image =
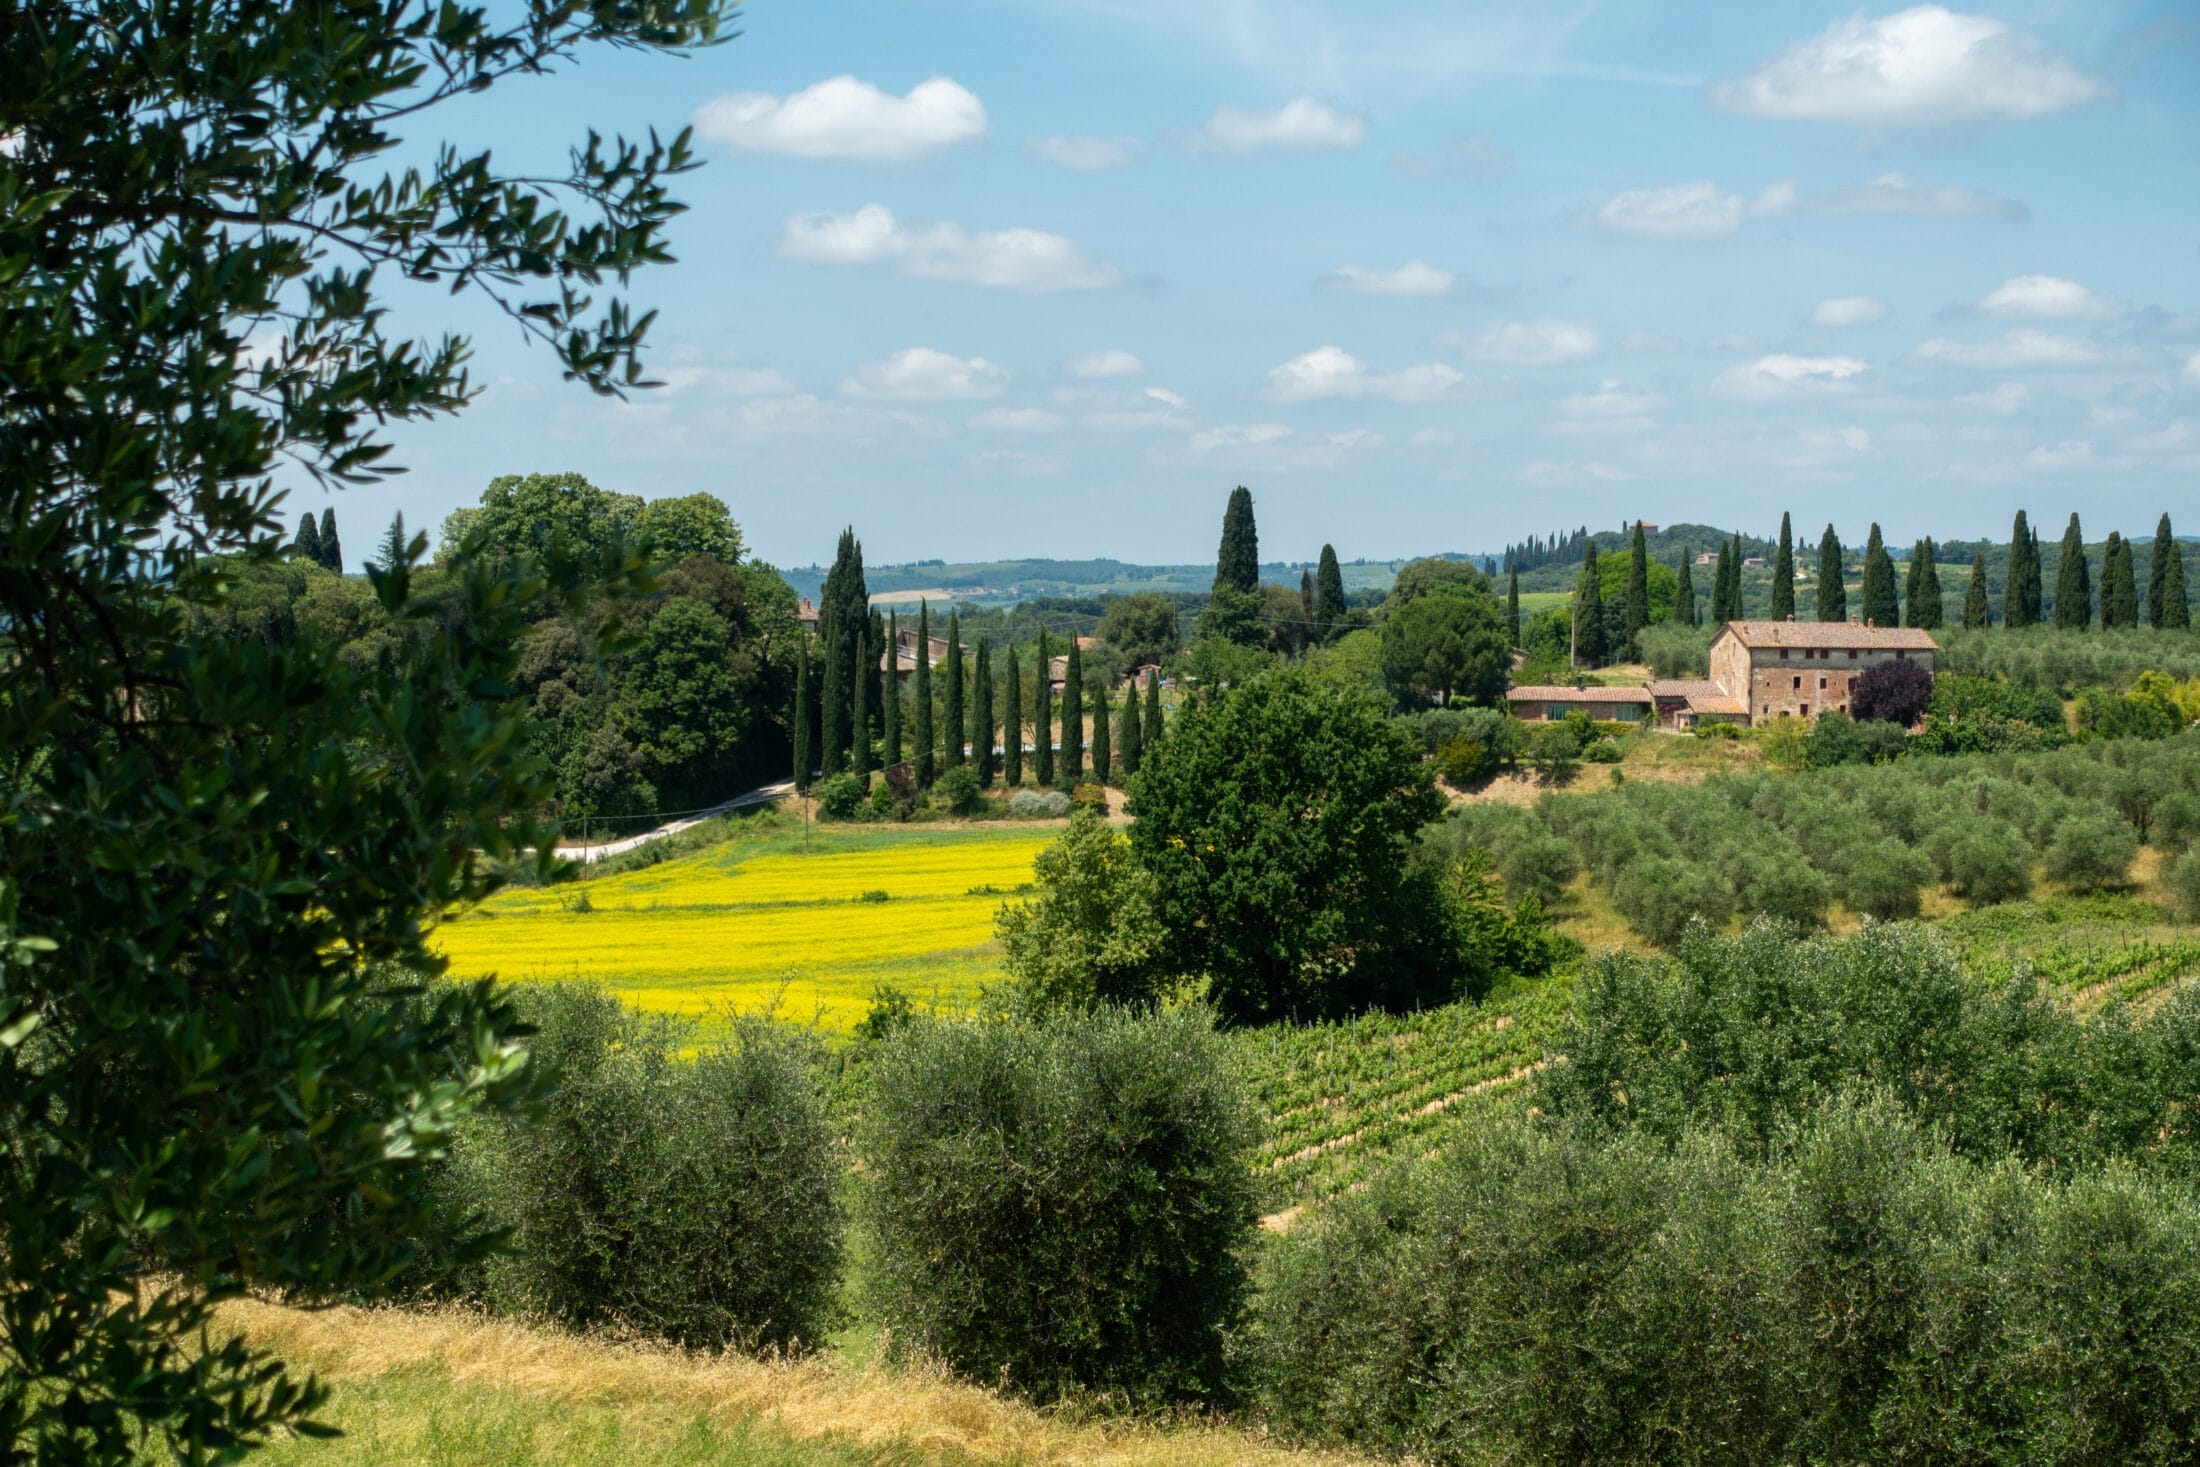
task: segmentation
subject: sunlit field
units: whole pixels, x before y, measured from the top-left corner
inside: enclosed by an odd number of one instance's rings
[[[1031,880],[1033,856],[1057,833],[1049,828],[829,827],[751,835],[646,869],[563,886],[509,892],[446,922],[438,935],[456,978],[496,975],[510,981],[598,981],[639,1008],[706,1018],[773,1007],[780,1016],[842,1030],[859,1020],[879,983],[897,984],[922,1005],[953,1008],[969,1002],[1001,972],[991,924],[1001,901]]]

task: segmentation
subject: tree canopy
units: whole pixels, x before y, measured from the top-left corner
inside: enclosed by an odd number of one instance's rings
[[[511,1101],[525,1081],[516,1020],[485,987],[403,1006],[388,990],[439,969],[425,934],[437,911],[494,887],[492,859],[555,846],[536,814],[552,785],[510,694],[523,632],[559,611],[649,588],[646,566],[623,543],[545,545],[507,559],[466,539],[451,547],[441,605],[415,599],[423,538],[364,587],[397,632],[368,660],[316,640],[237,637],[197,614],[282,551],[277,465],[341,486],[391,472],[384,425],[448,414],[473,396],[464,338],[411,339],[386,295],[396,279],[485,296],[597,392],[638,387],[647,324],[615,295],[635,270],[668,259],[669,179],[693,165],[687,137],[581,140],[565,176],[510,177],[485,152],[416,146],[442,105],[608,45],[673,50],[720,40],[730,7],[708,0],[624,7],[238,3],[180,9],[89,0],[9,10],[0,66],[0,492],[7,500],[0,584],[0,1120],[12,1160],[0,1182],[1,1458],[50,1462],[227,1456],[311,1417],[321,1393],[250,1343],[209,1328],[213,1307],[248,1286],[319,1298],[381,1289],[407,1256],[393,1243],[422,1212],[421,1171],[470,1111]]]

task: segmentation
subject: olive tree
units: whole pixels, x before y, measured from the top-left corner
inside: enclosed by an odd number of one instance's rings
[[[483,294],[556,352],[568,376],[601,393],[639,385],[647,318],[596,291],[667,255],[668,178],[690,166],[688,139],[585,140],[560,178],[514,177],[454,145],[394,156],[441,105],[602,46],[674,49],[718,40],[728,7],[715,0],[624,7],[539,0],[505,8],[361,0],[190,6],[80,0],[6,9],[0,27],[0,571],[0,1123],[9,1143],[0,1179],[0,1459],[113,1462],[146,1445],[194,1461],[230,1456],[311,1419],[320,1389],[211,1322],[213,1306],[244,1289],[371,1293],[400,1269],[423,1169],[468,1112],[510,1100],[525,1082],[516,1022],[486,986],[421,1004],[393,999],[440,964],[425,935],[436,911],[492,889],[492,859],[555,843],[531,816],[552,788],[509,695],[521,629],[566,599],[641,588],[647,573],[618,541],[505,558],[459,543],[435,614],[412,594],[423,538],[374,576],[381,609],[404,630],[390,661],[351,666],[333,646],[225,637],[189,614],[221,601],[237,570],[282,556],[280,466],[337,486],[394,472],[380,425],[452,413],[472,396],[464,339],[411,340],[387,306],[392,280]]]

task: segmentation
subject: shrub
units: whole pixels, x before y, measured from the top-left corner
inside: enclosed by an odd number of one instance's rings
[[[1149,1004],[1160,997],[1165,977],[1159,958],[1163,938],[1154,915],[1152,878],[1137,864],[1126,837],[1091,810],[1079,810],[1067,831],[1034,859],[1034,873],[1039,893],[1029,901],[1002,904],[994,926],[1004,950],[1004,966],[1017,982],[1022,1005],[1035,1009],[1090,1005],[1096,1002]]]
[[[843,820],[855,817],[865,801],[864,783],[852,774],[842,773],[828,778],[818,786],[817,801],[819,815],[824,818]]]
[[[1904,660],[1880,662],[1868,668],[1854,682],[1850,700],[1850,711],[1858,721],[1884,721],[1904,729],[1918,722],[1925,712],[1934,694],[1934,677],[1920,663]]]
[[[906,818],[907,808],[896,794],[890,782],[882,779],[873,789],[868,800],[867,816],[873,820],[900,819]]]
[[[1998,821],[1985,822],[1956,836],[1949,848],[1946,864],[1949,880],[1957,896],[1977,907],[2022,897],[2031,885],[2032,850],[2019,834]]]
[[[1846,764],[1871,762],[1872,754],[1856,723],[1847,714],[1835,710],[1822,713],[1811,723],[1806,736],[1806,758],[1812,768],[1826,768]]]
[[[1602,765],[1613,765],[1621,762],[1622,752],[1617,741],[1609,737],[1602,737],[1592,742],[1583,750],[1582,757],[1585,762]]]
[[[1529,835],[1506,843],[1497,856],[1498,870],[1508,893],[1516,901],[1533,899],[1546,906],[1558,901],[1564,887],[1578,874],[1579,866],[1572,844],[1553,835]]]
[[[632,1013],[605,991],[565,982],[522,989],[522,1010],[539,1028],[531,1047],[558,1081],[541,1117],[531,1124],[493,1121],[470,1130],[451,1178],[454,1189],[512,1227],[512,1251],[491,1261],[477,1283],[486,1304],[501,1311],[547,1316],[579,1327],[613,1325],[694,1347],[798,1348],[816,1345],[836,1323],[842,1236],[838,1164],[814,1055],[806,1037],[759,1022],[742,1023],[731,1043],[681,1057],[695,1035],[672,1020]]]
[[[2149,834],[2151,842],[2164,850],[2173,852],[2190,848],[2200,840],[2200,795],[2180,791],[2164,795],[2154,806],[2152,828]]]
[[[1662,679],[1699,678],[1707,676],[1709,647],[1715,629],[1708,626],[1686,626],[1674,623],[1658,623],[1645,627],[1636,634],[1636,644],[1643,662],[1648,665],[1653,676]]]
[[[1803,929],[1820,925],[1833,898],[1832,883],[1803,861],[1775,852],[1750,868],[1737,887],[1738,906],[1743,913],[1787,922]]]
[[[1744,731],[1739,724],[1724,719],[1697,723],[1691,731],[1696,738],[1711,740],[1738,741],[1742,739]]]
[[[2080,892],[2124,884],[2137,849],[2137,837],[2127,824],[2103,809],[2071,814],[2058,824],[2045,854],[2049,876]]]
[[[1899,757],[1905,752],[1909,741],[1909,735],[1905,726],[1893,721],[1869,720],[1858,723],[1857,730],[1866,750],[1870,763],[1885,763]]]
[[[1851,909],[1886,922],[1918,916],[1921,906],[1921,888],[1932,881],[1936,873],[1930,859],[1918,850],[1891,841],[1876,846],[1850,863],[1841,887],[1843,899]]]
[[[1105,813],[1109,804],[1103,787],[1093,783],[1083,783],[1076,786],[1070,796],[1072,808]]]
[[[1250,1119],[1235,1071],[1205,1011],[1180,1009],[1142,1016],[1102,1009],[983,1023],[912,1023],[886,1041],[878,1059],[860,1146],[865,1170],[861,1206],[874,1272],[874,1303],[897,1348],[925,1352],[973,1379],[1046,1399],[1083,1392],[1107,1393],[1141,1405],[1225,1394],[1225,1340],[1238,1321],[1246,1286],[1243,1258],[1255,1227]]]
[[[983,785],[976,771],[968,765],[958,765],[943,772],[931,787],[933,801],[953,814],[966,816],[977,812],[983,806]]]
[[[2172,913],[2186,922],[2200,923],[2200,846],[2188,850],[2168,865],[2164,875],[2164,884],[2170,896]]]
[[[1068,795],[1058,791],[1018,790],[1009,798],[1010,813],[1020,817],[1037,818],[1058,818],[1070,813],[1072,802]]]
[[[1732,910],[1732,891],[1716,873],[1693,863],[1645,854],[1634,859],[1621,869],[1613,885],[1613,903],[1636,931],[1660,946],[1677,942],[1693,920],[1699,917],[1713,926],[1723,923]]]

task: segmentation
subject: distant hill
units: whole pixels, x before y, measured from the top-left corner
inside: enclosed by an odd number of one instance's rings
[[[1144,565],[1111,559],[1069,560],[1036,558],[987,562],[952,563],[939,560],[865,567],[866,586],[874,597],[925,591],[946,591],[955,600],[1002,606],[1042,597],[1085,597],[1146,592],[1206,594],[1214,579],[1214,564]],[[1340,564],[1347,591],[1387,588],[1404,559],[1392,561],[1351,561]],[[819,594],[827,566],[782,568],[782,574],[798,594],[814,598]],[[1294,587],[1313,562],[1263,562],[1262,580]],[[1451,556],[1481,561],[1484,556]]]

